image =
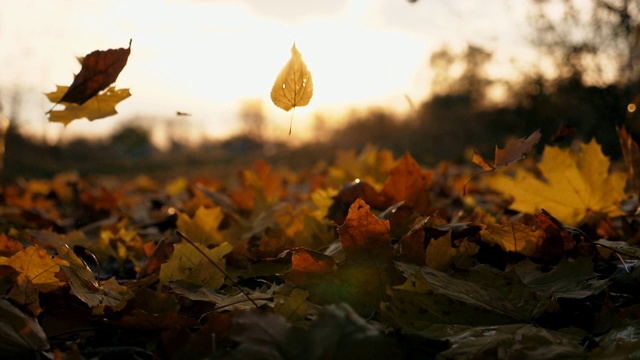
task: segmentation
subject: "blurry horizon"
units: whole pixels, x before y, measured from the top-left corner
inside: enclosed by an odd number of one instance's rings
[[[237,134],[242,128],[239,114],[246,103],[261,103],[266,117],[265,135],[270,138],[285,138],[291,114],[276,108],[269,98],[270,89],[278,72],[288,59],[290,46],[295,42],[314,77],[315,93],[308,107],[295,108],[292,141],[313,139],[314,118],[321,117],[332,124],[353,109],[380,107],[401,113],[411,111],[410,101],[416,105],[429,98],[432,75],[428,62],[432,53],[446,46],[453,51],[459,51],[469,44],[483,46],[494,53],[487,70],[497,77],[511,77],[512,60],[523,66],[532,59],[526,22],[528,2],[462,0],[457,2],[424,0],[413,3],[403,0],[331,0],[323,2],[286,0],[275,6],[259,0],[108,1],[54,0],[46,2],[27,0],[5,4],[0,15],[0,97],[5,113],[11,114],[23,133],[50,141],[85,136],[105,136],[134,118],[143,118],[158,143],[168,133],[193,142]],[[118,115],[97,121],[76,120],[65,129],[61,124],[47,123],[44,113],[52,106],[42,94],[54,90],[56,84],[69,85],[80,68],[75,58],[98,49],[126,47],[130,38],[134,40],[130,60],[115,84],[119,88],[130,88],[132,96],[117,106]],[[192,114],[188,117],[175,115],[177,111]]]

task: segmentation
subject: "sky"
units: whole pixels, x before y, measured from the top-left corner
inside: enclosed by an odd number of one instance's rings
[[[175,137],[194,140],[226,137],[241,130],[241,124],[237,119],[242,103],[262,101],[267,118],[267,132],[277,137],[286,137],[291,114],[278,109],[268,97],[275,78],[290,56],[290,47],[295,43],[313,76],[314,94],[309,106],[296,108],[293,117],[293,135],[297,140],[313,138],[313,121],[320,113],[329,121],[336,121],[352,108],[383,107],[396,112],[411,111],[407,97],[417,104],[429,95],[429,55],[446,44],[453,50],[465,48],[468,43],[480,44],[495,52],[493,71],[499,73],[508,67],[512,58],[524,56],[529,51],[526,30],[527,1],[491,0],[420,0],[415,3],[402,0],[128,0],[0,0],[0,97],[7,113],[15,103],[12,94],[20,94],[19,125],[22,131],[52,141],[80,136],[107,134],[135,117],[144,117],[158,140],[169,132]],[[118,115],[95,121],[77,120],[67,126],[48,122],[45,113],[52,105],[42,94],[55,90],[55,85],[69,85],[80,68],[76,58],[100,49],[127,47],[130,38],[132,42],[130,59],[115,84],[119,88],[129,88],[132,96],[117,105]],[[191,117],[176,117],[176,111],[190,113]]]

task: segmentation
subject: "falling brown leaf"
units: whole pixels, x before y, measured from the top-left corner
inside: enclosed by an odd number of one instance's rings
[[[60,102],[72,103],[82,105],[103,90],[116,81],[118,76],[125,66],[130,55],[131,43],[131,39],[128,48],[109,49],[105,51],[97,50],[85,56],[82,62],[82,68],[70,86],[60,100]]]
[[[562,141],[576,132],[576,128],[570,126],[564,123],[562,123],[554,135],[552,135],[551,140],[553,142],[558,142]]]
[[[625,126],[618,128],[616,128],[625,162],[628,177],[631,186],[631,190],[634,194],[638,194],[640,191],[640,148],[628,132]]]
[[[487,163],[482,156],[476,153],[473,157],[472,161],[486,171],[490,171],[508,166],[522,159],[526,153],[530,151],[539,141],[541,137],[541,131],[537,130],[526,138],[515,139],[510,141],[502,151],[496,145],[494,164]]]

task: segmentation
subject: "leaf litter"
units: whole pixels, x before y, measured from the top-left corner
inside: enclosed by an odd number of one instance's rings
[[[631,240],[638,231],[635,211],[622,211],[626,174],[610,170],[610,163],[595,141],[580,145],[580,152],[546,146],[536,171],[517,162],[539,140],[538,132],[498,151],[490,173],[474,180],[473,191],[465,195],[452,189],[468,179],[473,170],[466,166],[442,177],[442,170],[423,169],[408,153],[396,160],[388,151],[366,148],[361,155],[343,154],[315,175],[324,179],[311,193],[303,186],[310,176],[284,175],[261,160],[251,169],[241,171],[237,182],[223,187],[218,179],[174,179],[165,183],[137,178],[119,180],[62,175],[52,179],[35,179],[3,187],[1,210],[12,221],[0,223],[0,286],[4,293],[1,303],[0,349],[16,357],[41,356],[64,358],[106,357],[116,353],[126,356],[173,358],[374,358],[559,358],[618,357],[636,354],[640,331],[638,244]],[[72,181],[83,181],[83,186],[69,192]]]

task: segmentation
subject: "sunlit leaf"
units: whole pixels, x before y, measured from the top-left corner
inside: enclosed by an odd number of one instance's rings
[[[218,228],[224,216],[221,209],[218,207],[208,208],[200,207],[196,212],[194,216],[190,218],[187,214],[181,213],[178,214],[177,224],[177,228],[192,241],[206,245],[217,245],[223,243],[223,237]]]
[[[74,120],[79,119],[86,118],[90,121],[107,117],[118,114],[115,108],[116,105],[131,95],[128,89],[117,89],[114,87],[110,87],[102,93],[95,96],[81,105],[72,103],[60,102],[61,97],[66,91],[68,87],[57,85],[57,90],[53,92],[45,94],[51,102],[59,102],[66,107],[64,110],[53,110],[49,112],[49,121],[54,122],[58,122],[67,125]]]
[[[490,186],[494,189],[512,197],[515,201],[509,207],[515,210],[533,214],[538,212],[543,208],[568,226],[575,226],[581,223],[590,213],[598,213],[610,216],[617,216],[622,214],[618,207],[619,202],[626,197],[624,190],[626,179],[625,174],[620,172],[609,173],[610,160],[602,153],[600,145],[593,140],[588,144],[580,144],[580,153],[573,153],[568,149],[546,146],[541,161],[538,166],[543,175],[545,180],[540,179],[532,173],[519,168],[514,178],[504,175],[498,175],[490,179]]]
[[[291,58],[278,74],[271,91],[271,98],[275,105],[286,111],[298,106],[304,106],[308,104],[313,94],[313,83],[311,74],[303,60],[301,55],[294,44],[291,49]]]

